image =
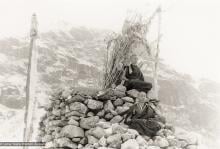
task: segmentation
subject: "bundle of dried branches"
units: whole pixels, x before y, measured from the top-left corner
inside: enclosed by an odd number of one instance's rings
[[[132,53],[132,47],[134,47],[134,45],[139,45],[141,44],[146,50],[148,55],[150,56],[151,55],[151,51],[148,41],[147,43],[146,35],[148,30],[148,26],[155,15],[155,14],[152,15],[147,22],[143,20],[141,15],[137,14],[129,18],[125,19],[121,34],[114,34],[110,35],[108,40],[107,41],[107,46],[106,59],[104,69],[104,73],[103,88],[108,88],[112,86],[112,84],[115,84],[122,74],[122,71],[118,70],[117,67],[119,63],[120,63],[124,64],[125,59],[128,58],[129,53]]]

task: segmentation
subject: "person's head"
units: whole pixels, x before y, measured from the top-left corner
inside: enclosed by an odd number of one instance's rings
[[[137,103],[141,103],[148,102],[148,99],[145,92],[140,92],[138,95],[137,99],[136,100]]]
[[[131,64],[137,64],[138,59],[136,54],[133,54],[130,56]]]

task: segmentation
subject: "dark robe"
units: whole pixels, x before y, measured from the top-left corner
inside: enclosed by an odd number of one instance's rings
[[[125,76],[128,80],[125,81],[124,86],[126,86],[127,90],[135,89],[139,91],[142,91],[148,93],[148,91],[152,88],[152,84],[144,81],[144,77],[143,74],[140,69],[137,65],[131,64],[130,69],[131,67],[132,72],[130,74],[129,70],[129,66],[125,66],[124,68],[125,74]]]
[[[121,114],[121,115],[125,115],[126,114],[125,120],[125,124],[126,124],[131,128],[136,130],[142,135],[146,135],[150,137],[151,137],[155,136],[157,132],[161,129],[161,127],[160,123],[165,123],[165,119],[163,122],[159,115],[157,115],[153,107],[148,104],[148,103],[143,104],[136,103],[136,104],[130,107],[129,110],[126,111]],[[128,120],[130,117],[130,121]]]

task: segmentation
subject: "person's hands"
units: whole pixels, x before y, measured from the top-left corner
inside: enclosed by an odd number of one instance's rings
[[[124,69],[123,68],[123,65],[120,61],[117,65],[117,69],[120,70]]]

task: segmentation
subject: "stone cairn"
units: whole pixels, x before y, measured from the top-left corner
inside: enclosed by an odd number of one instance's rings
[[[140,93],[135,90],[126,91],[123,87],[116,87],[116,89],[109,91],[112,93],[103,97],[99,98],[94,94],[85,90],[81,91],[76,89],[70,89],[59,92],[50,99],[50,103],[46,108],[45,106],[46,114],[41,119],[39,126],[39,132],[38,141],[46,142],[44,149],[52,149],[56,148],[71,149],[192,149],[197,148],[195,144],[196,140],[190,139],[186,137],[178,137],[174,135],[174,130],[172,126],[167,124],[160,130],[154,138],[151,138],[146,136],[142,136],[135,130],[130,128],[123,123],[124,117],[118,115],[134,104]]]

